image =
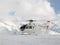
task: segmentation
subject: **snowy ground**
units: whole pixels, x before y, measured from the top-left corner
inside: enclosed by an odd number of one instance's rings
[[[7,31],[7,29],[6,29],[2,31],[0,31],[0,45],[60,45],[60,35],[51,35],[45,32],[45,31],[41,33],[40,32],[39,30],[36,34],[28,35],[24,35],[18,34],[18,31],[17,34],[12,33],[14,32]],[[49,32],[50,32],[50,31],[49,30]],[[19,33],[20,33],[20,32],[19,31]]]
[[[16,35],[12,34],[14,35],[8,34],[0,34],[0,45],[60,45],[60,35]]]
[[[55,32],[54,31],[50,30],[49,31],[44,31],[44,30],[37,29],[36,33],[31,35],[21,35],[21,32],[20,31],[17,31],[18,29],[14,23],[10,23],[8,24],[8,22],[0,22],[1,25],[0,25],[0,45],[60,45],[60,34],[58,35],[58,33]],[[14,32],[16,32],[16,34]],[[52,35],[52,34],[54,34]],[[55,29],[56,30],[56,29]],[[54,32],[54,33],[53,32]]]

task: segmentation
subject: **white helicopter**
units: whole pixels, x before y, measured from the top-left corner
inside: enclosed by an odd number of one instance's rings
[[[35,33],[35,31],[43,29],[48,30],[50,21],[47,21],[47,23],[44,25],[44,24],[40,24],[40,21],[39,20],[33,20],[31,19],[31,20],[26,20],[30,22],[26,24],[23,24],[20,28],[20,30],[21,30],[22,34],[27,34],[28,33],[29,34]],[[38,29],[38,28],[40,28]],[[38,21],[39,21],[39,22]],[[38,22],[38,23],[37,23]]]
[[[35,23],[32,23],[36,20],[27,20],[30,22],[26,24],[23,24],[20,28],[20,29],[22,32],[22,34],[26,34],[29,33],[30,34],[36,32],[34,31],[35,27]]]

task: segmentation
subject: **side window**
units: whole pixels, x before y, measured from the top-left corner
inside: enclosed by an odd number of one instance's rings
[[[35,25],[36,24],[28,24],[26,27],[26,29],[33,29]]]
[[[29,29],[32,29],[32,26],[29,26]]]

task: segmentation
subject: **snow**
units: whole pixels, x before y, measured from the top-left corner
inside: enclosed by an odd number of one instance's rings
[[[58,35],[53,35],[55,36],[51,35],[13,35],[7,34],[3,34],[1,35],[0,33],[0,45],[60,45],[60,36]]]
[[[57,32],[53,30],[40,29],[40,28],[36,26],[38,28],[34,28],[37,29],[34,31],[36,32],[29,35],[27,34],[21,35],[21,31],[19,29],[19,24],[17,24],[18,22],[4,21],[0,21],[0,45],[60,45],[60,33]],[[54,30],[56,27],[55,25]],[[53,27],[52,24],[51,26]],[[36,22],[36,24],[37,24],[37,23]],[[50,26],[50,28],[51,28],[51,27]]]
[[[3,0],[1,1],[0,2],[1,2],[0,5],[1,9],[0,7],[0,45],[60,45],[60,30],[59,32],[60,28],[60,18],[58,15],[59,19],[58,23],[59,21],[58,25],[56,22],[55,24],[56,15],[54,10],[53,7],[51,7],[49,2],[46,0],[30,0],[32,1],[28,0]],[[54,20],[54,23],[49,24],[49,28],[47,31],[46,28],[41,28],[40,30],[40,27],[36,26],[37,28],[36,27],[34,31],[36,32],[34,33],[33,34],[31,30],[31,33],[27,30],[30,34],[29,36],[28,33],[26,33],[23,35],[20,34],[22,33],[19,28],[19,27],[24,24],[29,23],[27,22],[23,21],[25,22],[19,20],[25,20],[28,19],[28,20],[30,19],[41,20],[45,20],[43,21],[36,22],[36,25],[40,24],[41,25],[45,26],[48,24],[44,21],[50,20]]]

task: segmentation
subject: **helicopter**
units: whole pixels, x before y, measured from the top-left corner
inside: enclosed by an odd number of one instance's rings
[[[24,33],[28,33],[31,34],[31,33],[35,33],[37,27],[41,28],[39,29],[40,30],[40,29],[45,29],[45,30],[48,30],[49,29],[49,24],[52,23],[49,20],[48,21],[42,20],[45,21],[46,24],[40,24],[41,22],[40,22],[41,20],[33,20],[33,19],[27,20],[30,23],[24,24],[19,28],[23,35]],[[37,23],[37,22],[39,22]],[[47,22],[47,23],[46,22]],[[39,23],[39,24],[38,24]]]
[[[29,20],[28,19],[29,23],[25,24],[20,27],[20,29],[22,32],[26,32],[30,33],[32,32],[30,31],[35,32],[33,31],[35,27],[35,23],[32,23],[36,20]]]

